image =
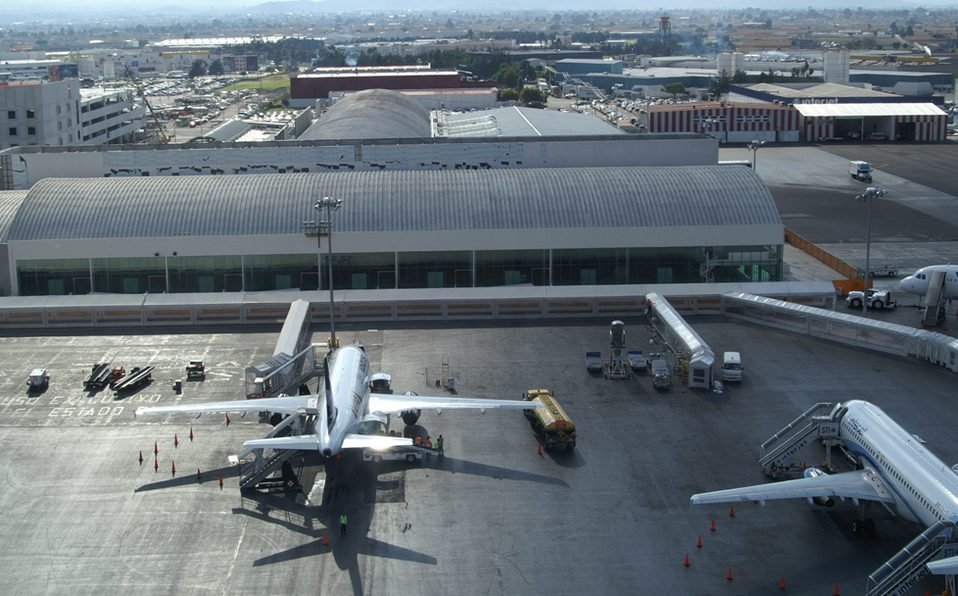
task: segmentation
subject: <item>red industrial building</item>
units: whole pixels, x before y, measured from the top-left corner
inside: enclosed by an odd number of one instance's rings
[[[931,102],[882,102],[840,103],[835,100],[807,102],[799,100],[794,103],[706,102],[654,105],[647,106],[639,121],[651,133],[693,132],[707,134],[725,142],[740,143],[758,140],[773,142],[815,142],[844,140],[932,142],[945,141],[948,115]]]
[[[320,68],[309,73],[297,75],[291,78],[290,100],[293,104],[328,98],[331,93],[372,89],[400,90],[405,89],[447,89],[460,87],[460,74],[454,70],[433,70],[428,66],[417,65],[413,66],[378,67],[346,67]]]

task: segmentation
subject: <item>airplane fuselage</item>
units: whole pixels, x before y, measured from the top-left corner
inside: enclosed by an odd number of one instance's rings
[[[856,456],[862,464],[878,473],[893,493],[897,513],[905,519],[928,526],[940,520],[958,520],[958,475],[880,409],[871,403],[855,400],[839,405],[846,410],[840,420],[840,436],[847,450]]]
[[[350,345],[338,349],[329,360],[330,395],[326,396],[329,415],[329,448],[324,451],[324,455],[332,455],[340,452],[346,435],[355,431],[357,425],[367,413],[370,392],[369,385],[369,362],[364,352],[359,347]],[[316,424],[323,424],[323,420],[317,420]]]
[[[958,298],[958,265],[930,265],[922,268],[901,280],[899,284],[899,288],[904,291],[922,296],[927,295],[930,278],[933,272],[938,271],[945,271],[945,277],[944,286],[941,298],[946,299],[951,299]]]

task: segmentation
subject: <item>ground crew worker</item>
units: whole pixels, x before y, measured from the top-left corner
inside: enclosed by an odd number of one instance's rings
[[[418,435],[415,438],[414,443],[417,447],[421,446],[422,441],[422,437]]]
[[[440,457],[442,457],[444,452],[443,453],[443,448],[444,440],[442,435],[440,434],[437,439],[437,449]]]
[[[425,447],[428,449],[432,449],[432,444],[431,439],[428,435],[425,441]]]
[[[340,516],[341,532],[341,536],[346,536],[347,532],[347,515],[344,511]]]

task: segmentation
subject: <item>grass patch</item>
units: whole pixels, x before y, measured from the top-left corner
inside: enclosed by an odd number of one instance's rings
[[[253,79],[247,79],[236,82],[221,89],[227,91],[247,89],[270,91],[274,91],[282,89],[289,90],[290,84],[289,74],[275,74]]]

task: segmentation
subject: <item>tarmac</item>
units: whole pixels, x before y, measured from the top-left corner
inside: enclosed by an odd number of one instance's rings
[[[958,442],[954,441],[954,373],[923,363],[716,317],[688,317],[688,321],[716,353],[733,349],[742,352],[746,378],[719,393],[683,388],[677,379],[669,392],[657,393],[646,374],[619,381],[589,375],[583,363],[586,350],[608,353],[608,320],[421,328],[340,328],[341,342],[363,344],[375,370],[391,372],[394,392],[447,395],[436,383],[445,360],[461,396],[518,398],[528,388],[549,387],[577,425],[578,446],[571,454],[542,452],[521,412],[424,412],[419,424],[445,439],[445,459],[369,464],[347,456],[328,475],[314,456],[293,460],[301,487],[276,493],[240,493],[237,468],[228,462],[246,440],[264,436],[270,426],[257,416],[133,417],[137,406],[234,399],[244,396],[243,368],[271,356],[279,332],[154,334],[136,328],[111,335],[0,338],[0,476],[6,487],[0,494],[0,593],[7,594],[496,594],[782,594],[823,594],[864,592],[866,577],[923,530],[875,507],[878,537],[861,539],[850,532],[857,508],[846,502],[826,510],[801,501],[737,506],[689,506],[693,493],[767,481],[758,464],[761,443],[814,403],[868,398],[950,464],[958,460]],[[154,383],[120,400],[106,390],[90,394],[81,386],[92,365],[105,359],[129,367],[155,365]],[[793,278],[829,279],[831,273],[786,246],[785,259]],[[628,349],[664,350],[643,320],[626,318]],[[205,360],[205,380],[184,382],[182,396],[171,390],[189,360]],[[35,367],[47,367],[52,378],[47,392],[28,396],[24,380]],[[794,216],[801,205],[816,207],[815,189],[777,196]],[[918,310],[902,309],[877,315],[917,326]],[[911,593],[942,590],[942,580],[927,577]],[[822,460],[822,451],[811,447],[796,456],[811,465]],[[832,162],[836,156],[808,153],[810,169]],[[339,514],[348,513],[348,535],[339,536]],[[758,167],[776,162],[760,150]],[[314,329],[314,342],[325,341],[325,331]]]

